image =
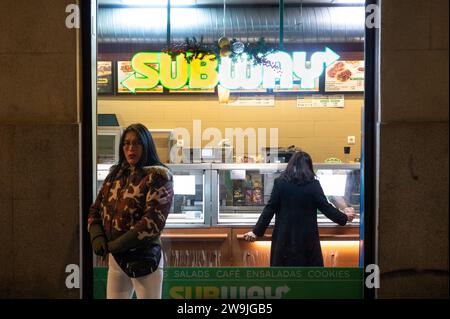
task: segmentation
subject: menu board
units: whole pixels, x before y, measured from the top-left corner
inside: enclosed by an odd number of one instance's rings
[[[275,100],[274,95],[269,95],[266,94],[262,95],[230,95],[229,101],[225,104],[231,106],[274,106],[275,104]]]
[[[238,89],[230,89],[229,91],[232,93],[266,93],[267,91],[267,89],[262,87],[262,83],[259,87],[251,89],[246,89],[242,88]]]
[[[210,89],[204,88],[189,88],[188,84],[178,89],[172,89],[168,92],[171,93],[213,93],[215,92],[215,88],[208,88]]]
[[[326,72],[325,85],[325,92],[364,92],[364,71],[365,73],[364,61],[337,61],[326,68]]]
[[[326,95],[313,94],[315,95],[301,95],[297,96],[297,107],[302,108],[327,107],[344,108],[345,99],[344,94]]]
[[[118,61],[117,64],[117,77],[118,89],[118,93],[132,93],[120,83],[135,72],[134,71],[131,66],[131,61]],[[150,89],[136,89],[136,93],[162,93],[163,89],[162,85],[159,85],[154,88]],[[158,69],[158,65],[156,64],[150,64],[153,68]]]
[[[113,93],[112,71],[112,62],[110,61],[98,61],[97,64],[97,92],[100,93]]]

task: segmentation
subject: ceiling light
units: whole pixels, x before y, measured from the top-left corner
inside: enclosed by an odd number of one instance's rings
[[[158,7],[167,6],[168,1],[166,0],[121,0],[122,5],[133,6]],[[170,0],[170,5],[173,6],[189,6],[194,5],[196,4],[196,0]]]
[[[365,0],[332,0],[332,4],[346,4],[363,5],[365,4]]]

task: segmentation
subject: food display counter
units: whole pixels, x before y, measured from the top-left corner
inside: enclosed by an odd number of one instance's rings
[[[255,224],[265,205],[269,201],[274,181],[286,167],[287,163],[235,164],[167,164],[174,175],[174,190],[175,194],[173,204],[167,223],[167,228],[184,226],[195,227],[207,226],[211,227],[220,226],[251,226]],[[341,208],[351,206],[355,208],[357,216],[350,225],[359,226],[360,195],[359,191],[360,175],[360,164],[315,164],[314,169],[327,197],[336,207]],[[331,226],[336,225],[318,211],[318,223],[322,226]]]
[[[211,170],[209,164],[167,164],[174,175],[174,197],[170,213],[167,220],[168,227],[184,227],[192,225],[196,227],[205,226],[209,224],[210,216],[211,184]]]
[[[270,256],[270,243],[274,219],[264,235],[253,243],[244,240],[243,234],[251,230],[269,199],[272,191],[274,181],[286,167],[287,163],[224,164],[203,163],[199,164],[167,164],[174,176],[174,199],[162,237],[164,249],[164,264],[169,267],[232,266],[269,266]],[[318,211],[318,222],[325,267],[358,267],[360,236],[359,232],[360,192],[360,164],[324,164],[318,163],[314,165],[315,172],[329,201],[339,208],[350,206],[355,208],[357,217],[345,226],[340,226],[332,222]],[[96,266],[107,266],[98,257],[96,261]]]
[[[166,266],[183,267],[218,266],[269,266],[272,225],[267,230],[265,236],[252,243],[244,240],[243,234],[251,230],[270,197],[274,181],[286,167],[287,163],[227,164],[203,163],[205,164],[168,164],[174,175],[174,202],[162,237],[164,246]],[[325,267],[357,267],[359,258],[360,164],[315,164],[314,169],[328,199],[338,208],[353,206],[358,214],[354,221],[344,226],[336,225],[318,211],[318,222]]]
[[[118,162],[119,158],[119,146],[120,142],[121,128],[117,127],[110,126],[108,127],[102,127],[98,129],[97,136],[97,183],[96,185],[98,193],[102,185],[104,180],[108,174],[111,166]]]

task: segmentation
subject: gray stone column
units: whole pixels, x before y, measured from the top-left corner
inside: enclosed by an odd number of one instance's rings
[[[449,164],[448,141],[449,90],[448,57],[448,0],[383,0],[381,4],[381,97],[380,150],[379,223],[378,259],[381,272],[381,287],[378,293],[378,298],[423,298],[448,297],[448,172]]]
[[[17,0],[4,0],[0,2],[2,40],[0,42],[0,195],[0,241],[2,245],[0,252],[0,298],[79,298],[79,289],[68,290],[65,285],[65,267],[69,264],[79,264],[79,146],[80,118],[79,74],[80,66],[78,56],[79,30],[65,28],[66,6],[77,0],[41,0],[37,1]]]

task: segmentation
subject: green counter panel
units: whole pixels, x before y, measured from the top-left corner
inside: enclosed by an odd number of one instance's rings
[[[168,267],[164,270],[163,299],[208,299],[212,298],[229,299],[298,299],[302,298],[313,299],[363,299],[363,268],[298,268],[276,267],[192,267],[186,268]],[[98,299],[105,299],[106,289],[107,268],[94,268],[94,297]]]

